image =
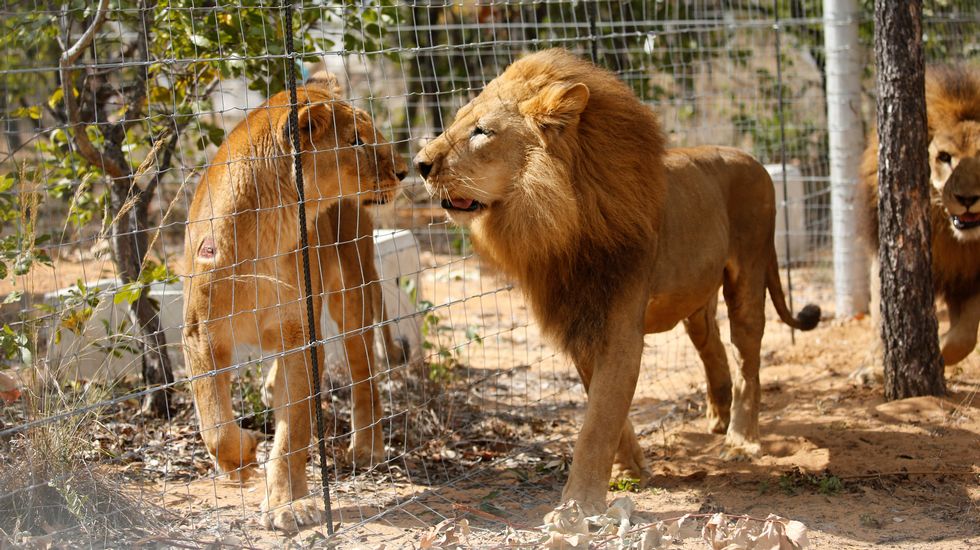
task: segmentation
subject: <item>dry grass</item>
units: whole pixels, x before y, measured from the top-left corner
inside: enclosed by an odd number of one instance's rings
[[[151,507],[142,502],[98,461],[105,459],[92,435],[100,426],[105,403],[111,396],[111,387],[89,384],[62,384],[38,375],[40,369],[32,368],[33,386],[26,389],[20,407],[24,414],[19,429],[0,442],[0,460],[4,465],[4,473],[0,478],[0,544],[43,546],[46,540],[71,541],[74,546],[104,546],[109,540],[118,543],[149,532],[161,532],[162,525]]]

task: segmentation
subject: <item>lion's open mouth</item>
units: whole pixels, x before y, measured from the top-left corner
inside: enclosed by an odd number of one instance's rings
[[[472,199],[452,198],[454,199],[443,199],[441,203],[442,209],[469,212],[473,212],[485,207],[484,204]]]
[[[980,227],[980,212],[967,212],[960,215],[956,215],[950,216],[954,227],[959,230],[967,230]]]

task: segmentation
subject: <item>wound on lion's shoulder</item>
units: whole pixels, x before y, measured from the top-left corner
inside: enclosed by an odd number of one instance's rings
[[[215,243],[213,238],[209,236],[204,239],[199,247],[198,252],[198,257],[206,259],[213,259],[216,254],[216,248]]]

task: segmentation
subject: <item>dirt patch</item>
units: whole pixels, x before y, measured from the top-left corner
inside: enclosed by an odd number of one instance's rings
[[[867,360],[873,336],[869,320],[826,323],[813,332],[792,334],[771,315],[763,350],[761,430],[765,455],[751,462],[726,462],[719,458],[723,436],[705,433],[703,376],[696,354],[681,330],[647,337],[643,368],[631,415],[654,474],[652,485],[628,493],[636,504],[637,515],[650,521],[695,513],[744,514],[763,518],[771,513],[807,524],[813,548],[965,548],[980,544],[980,400],[980,353],[947,372],[951,393],[943,398],[920,398],[884,403],[879,386],[865,386],[849,376]],[[330,372],[331,398],[324,404],[328,426],[328,476],[337,541],[344,547],[399,548],[417,545],[427,531],[445,519],[468,520],[473,546],[529,543],[541,537],[533,528],[560,498],[585,400],[573,367],[543,341],[519,294],[472,259],[424,255],[420,294],[436,306],[425,313],[429,344],[427,365],[411,367],[391,365],[378,373],[385,403],[386,463],[371,472],[355,471],[342,459],[349,440],[349,384],[342,370]],[[132,416],[138,400],[121,401],[109,408],[92,436],[100,450],[91,458],[127,480],[141,503],[162,511],[166,532],[141,542],[188,544],[215,543],[261,547],[316,543],[326,537],[323,526],[287,538],[259,526],[258,510],[266,491],[261,471],[242,484],[214,474],[200,440],[185,387],[180,387],[180,413],[165,422]],[[319,488],[319,466],[311,459],[308,469],[312,487]],[[240,385],[235,389],[240,408],[248,388]],[[702,543],[692,540],[674,547],[703,548]],[[269,441],[261,443],[259,461],[267,457]],[[806,281],[806,274],[794,273],[794,281]]]
[[[772,320],[764,345],[762,431],[765,456],[750,462],[727,462],[719,458],[723,436],[705,433],[703,382],[696,354],[680,331],[648,337],[643,373],[631,413],[655,475],[652,485],[631,494],[640,516],[652,521],[692,513],[720,512],[765,517],[771,512],[807,524],[813,548],[961,548],[980,543],[980,469],[976,460],[980,445],[980,361],[976,355],[949,375],[950,396],[884,403],[880,387],[863,385],[848,376],[867,359],[873,335],[867,319],[842,323],[832,321],[810,333],[798,334],[792,346],[789,330]],[[446,518],[468,519],[477,545],[502,544],[509,529],[511,542],[536,540],[532,529],[559,499],[584,401],[571,366],[542,342],[518,294],[484,274],[472,260],[448,262],[425,273],[425,292],[435,304],[452,304],[436,310],[441,320],[436,342],[460,358],[442,398],[453,395],[453,411],[432,412],[445,427],[441,440],[389,452],[390,461],[375,472],[359,473],[332,465],[333,520],[340,523],[338,540],[366,547],[401,547],[417,543],[426,531]],[[256,514],[265,490],[260,476],[243,486],[208,478],[164,489],[167,508],[184,513],[189,524],[230,525],[255,545],[281,544],[288,540],[257,527]],[[323,528],[304,531],[289,541],[310,541],[323,535]],[[688,541],[679,547],[700,548],[701,542]]]

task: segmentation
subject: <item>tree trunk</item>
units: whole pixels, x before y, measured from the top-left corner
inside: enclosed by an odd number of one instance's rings
[[[928,157],[928,140],[924,94],[924,64],[921,40],[922,0],[896,2],[892,0],[875,0],[875,35],[877,79],[877,116],[880,141],[879,156],[879,196],[878,211],[880,244],[879,251],[881,286],[881,336],[883,340],[885,397],[890,400],[923,395],[941,395],[945,393],[943,366],[939,350],[931,269],[929,209],[930,191]]]
[[[126,124],[141,118],[141,108],[146,95],[145,73],[137,71],[136,84],[127,96],[127,108],[123,121],[104,126],[105,145],[103,150],[98,150],[87,137],[86,126],[94,121],[110,120],[105,112],[107,105],[98,94],[111,89],[104,81],[105,74],[96,78],[102,82],[92,82],[92,96],[82,96],[76,101],[73,87],[75,64],[89,45],[106,19],[109,9],[108,0],[101,0],[89,27],[73,46],[64,50],[59,63],[61,81],[68,122],[75,127],[74,143],[79,153],[91,164],[102,169],[110,182],[109,212],[113,221],[111,247],[118,274],[124,284],[138,283],[148,249],[147,228],[149,204],[164,164],[145,189],[138,186],[123,149],[126,138]],[[150,391],[144,399],[143,412],[160,417],[170,414],[170,398],[174,378],[157,309],[149,299],[147,287],[129,307],[143,352],[141,356],[143,380],[147,387],[163,386]],[[152,9],[156,0],[147,0],[139,3],[142,37],[137,43],[137,50],[144,61],[148,59],[147,45],[150,39],[145,33],[152,25]],[[169,164],[171,151],[176,142],[173,137],[163,163]],[[130,209],[120,215],[123,208]]]
[[[130,304],[135,329],[142,346],[142,377],[149,392],[144,398],[143,411],[156,417],[166,417],[171,411],[172,384],[174,379],[170,358],[166,350],[166,339],[160,321],[159,313],[148,297],[149,287],[145,287],[138,298]],[[130,211],[120,216],[112,228],[112,250],[119,277],[125,283],[138,282],[144,259],[149,252],[145,222],[148,218],[148,201],[142,196],[134,202]],[[130,186],[126,181],[117,181],[111,186],[111,216],[116,217],[120,209],[130,198]],[[153,391],[152,386],[164,386]]]

